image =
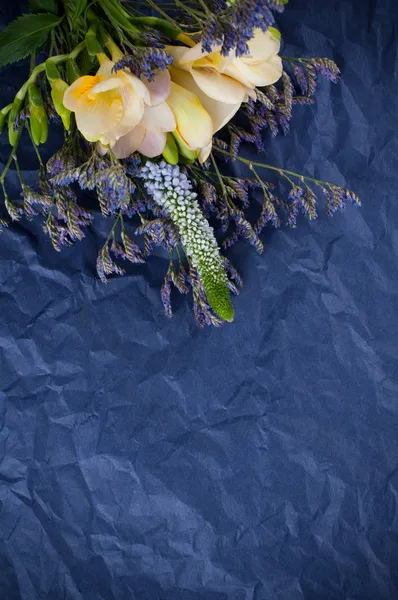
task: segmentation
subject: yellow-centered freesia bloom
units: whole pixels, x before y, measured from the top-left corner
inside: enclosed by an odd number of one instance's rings
[[[78,129],[88,141],[93,142],[98,141],[105,145],[113,144],[120,138],[133,129],[141,120],[144,114],[145,107],[151,105],[150,93],[147,87],[140,79],[124,71],[112,72],[115,63],[109,60],[105,60],[95,76],[86,75],[79,78],[66,90],[63,100],[64,106],[75,114]]]
[[[111,145],[113,152],[117,158],[125,158],[137,150],[146,156],[152,158],[160,155],[164,150],[166,143],[167,133],[176,130],[176,121],[173,112],[166,102],[170,92],[170,75],[167,70],[158,72],[153,81],[144,81],[150,97],[150,104],[145,106],[141,120],[137,125]]]
[[[254,38],[248,42],[249,53],[238,58],[232,53],[225,57],[221,55],[221,46],[217,45],[212,48],[212,52],[204,52],[200,43],[191,48],[171,46],[167,46],[167,51],[173,56],[174,62],[170,69],[173,81],[191,91],[196,95],[213,120],[214,131],[221,129],[235,114],[243,102],[247,101],[249,97],[255,98],[255,87],[270,85],[278,81],[282,74],[282,62],[278,54],[280,47],[280,38],[269,30],[265,33],[256,28]]]
[[[164,71],[157,74],[154,80],[146,83],[151,99],[151,105],[145,108],[142,119],[138,125],[112,145],[112,150],[117,158],[125,158],[137,150],[148,157],[160,156],[166,146],[167,132],[173,132],[188,149],[197,151],[200,158],[207,157],[211,147],[211,142],[214,130],[211,118],[197,97],[190,91],[171,81],[169,71]]]

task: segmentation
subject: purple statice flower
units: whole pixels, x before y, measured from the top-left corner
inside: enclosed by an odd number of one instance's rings
[[[314,58],[309,60],[311,64],[319,74],[326,78],[334,83],[338,83],[340,71],[337,66],[332,60],[325,58]]]
[[[122,228],[121,237],[125,256],[123,257],[133,263],[144,263],[145,261],[140,248],[134,241],[127,233],[124,228]]]
[[[272,195],[269,189],[264,195],[263,206],[259,217],[254,227],[254,231],[258,236],[269,222],[274,228],[279,228],[281,224],[281,220],[277,212],[276,207],[278,202],[276,198]]]
[[[297,226],[297,217],[303,205],[303,190],[299,185],[293,184],[288,196],[290,202],[288,204],[288,217],[287,219],[288,225],[294,228]]]
[[[24,212],[28,219],[32,218],[38,215],[38,211],[36,210],[36,206],[40,206],[43,213],[48,213],[49,209],[53,205],[53,200],[49,193],[45,193],[41,194],[33,190],[30,186],[24,185],[22,191],[22,195],[24,199]]]
[[[331,216],[336,212],[345,208],[347,202],[351,202],[355,206],[361,206],[361,203],[359,197],[351,191],[346,188],[341,187],[336,185],[329,184],[327,189],[321,188],[323,193],[326,200],[326,211],[329,216]]]
[[[260,254],[265,250],[263,244],[257,235],[254,229],[250,223],[246,220],[242,214],[236,213],[233,217],[239,237],[246,239],[249,243],[251,245],[255,247]]]
[[[228,259],[224,256],[224,266],[228,276],[229,281],[228,284],[229,288],[235,295],[239,294],[241,289],[243,286],[243,282],[238,272],[232,265]]]
[[[304,69],[302,65],[297,64],[293,64],[293,71],[295,79],[299,87],[300,91],[304,96],[308,94],[308,82],[306,74],[306,70]]]
[[[30,117],[30,111],[28,107],[25,107],[25,108],[21,110],[14,122],[13,127],[14,131],[19,131],[21,127]]]
[[[208,215],[212,212],[215,211],[215,207],[217,202],[217,192],[215,186],[209,182],[205,180],[201,180],[199,185],[200,187],[199,203],[205,214]]]
[[[171,296],[172,284],[180,293],[187,294],[189,290],[188,284],[189,282],[189,278],[184,266],[180,262],[178,271],[175,269],[173,259],[170,262],[169,268],[164,279],[164,282],[161,288],[161,298],[165,311],[167,317],[171,319],[172,315]]]
[[[72,243],[71,238],[70,240],[68,229],[66,225],[58,220],[51,211],[43,227],[44,231],[48,234],[51,240],[53,246],[56,251],[60,252],[63,246],[70,246]]]
[[[193,295],[195,321],[200,328],[211,325],[215,326],[219,326],[223,323],[219,318],[214,315],[208,301],[201,279],[197,270],[191,265],[189,272],[186,276],[187,283],[191,286]]]
[[[135,47],[130,50],[130,52],[114,65],[114,71],[116,72],[127,67],[137,78],[142,76],[150,82],[154,79],[157,70],[165,70],[173,61],[172,56],[162,48],[157,48]]]
[[[5,219],[6,218],[0,217],[0,233],[1,233],[3,229],[8,227],[9,226],[9,222]]]
[[[161,293],[160,291],[161,298],[165,311],[167,317],[170,318],[172,317],[171,296],[171,282],[172,284],[171,274],[168,272],[165,277],[164,282],[161,288]]]
[[[115,262],[111,256],[110,251],[116,249],[116,256],[118,256],[118,252],[116,247],[112,243],[111,250],[107,241],[104,246],[100,250],[97,257],[96,268],[97,266],[97,272],[100,278],[103,283],[107,283],[108,279],[106,277],[112,274],[120,275],[124,275],[125,273],[124,269]]]
[[[119,211],[124,212],[128,210],[130,203],[130,199],[135,187],[133,183],[126,175],[124,171],[121,167],[114,166],[101,170],[96,176],[96,186],[98,198],[103,215],[115,214]]]
[[[201,42],[202,42],[203,50],[210,53],[214,45],[220,44],[225,36],[224,29],[220,21],[214,15],[210,15],[207,20],[203,25]],[[236,44],[235,39],[232,42],[231,49]]]
[[[207,17],[202,28],[202,44],[204,49],[209,52],[213,45],[222,45],[221,54],[225,56],[234,51],[238,57],[248,52],[248,43],[253,37],[255,28],[259,28],[264,32],[274,24],[273,11],[280,12],[284,9],[284,3],[280,0],[226,0],[211,0]]]

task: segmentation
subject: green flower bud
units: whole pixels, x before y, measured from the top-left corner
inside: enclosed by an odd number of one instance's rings
[[[69,87],[67,83],[61,79],[57,79],[59,80],[54,81],[52,88],[51,95],[54,105],[54,107],[57,113],[61,118],[63,122],[64,127],[68,132],[70,128],[71,112],[63,105],[63,100],[65,92]]]
[[[43,106],[38,106],[30,105],[30,124],[32,137],[35,144],[36,145],[42,144],[46,142],[48,137],[48,117],[46,112]]]
[[[273,27],[269,27],[268,30],[271,33],[279,40],[281,40],[281,35],[280,31]]]
[[[9,113],[12,107],[12,105],[10,104],[2,109],[0,112],[0,136],[3,131],[7,120],[7,116]]]
[[[185,164],[192,164],[196,159],[198,157],[199,151],[189,149],[184,143],[181,137],[178,133],[174,132],[173,131],[173,136],[177,144],[179,152],[184,158],[192,162],[184,163]]]
[[[6,120],[6,115],[3,115],[3,113],[0,113],[0,136],[3,131],[5,126]]]
[[[30,107],[43,107],[44,103],[40,90],[36,84],[31,84],[28,89],[28,93],[29,103]]]
[[[168,163],[174,165],[178,163],[179,158],[179,154],[178,150],[177,145],[173,136],[171,133],[167,133],[167,138],[166,145],[162,153],[163,156]]]

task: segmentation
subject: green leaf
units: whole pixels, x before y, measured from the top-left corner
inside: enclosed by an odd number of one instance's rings
[[[65,8],[68,18],[74,20],[78,20],[83,13],[87,9],[88,0],[65,0]]]
[[[42,47],[45,43],[51,30],[61,22],[61,19],[52,14],[44,13],[46,14],[28,15],[23,15],[10,24],[5,30],[0,33],[0,67],[16,62],[23,59],[33,52]]]
[[[58,14],[58,9],[56,0],[29,0],[28,4],[29,8],[32,13],[49,13]]]

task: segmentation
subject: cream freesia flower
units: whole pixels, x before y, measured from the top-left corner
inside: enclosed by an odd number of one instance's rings
[[[146,156],[152,158],[160,155],[163,151],[166,144],[167,132],[173,132],[176,128],[176,120],[173,112],[166,102],[170,92],[171,83],[169,71],[161,71],[155,77],[153,81],[145,81],[146,88],[148,89],[150,97],[150,105],[145,106],[142,118],[139,123],[127,133],[111,145],[113,151],[116,157],[120,159],[125,158],[137,150]]]
[[[150,93],[146,85],[135,76],[123,71],[113,72],[114,62],[110,60],[104,60],[95,76],[86,75],[79,78],[66,90],[63,101],[65,107],[75,113],[76,122],[79,130],[87,140],[91,142],[98,141],[105,145],[113,144],[119,139],[139,124],[143,117],[146,106],[151,106]]]
[[[146,83],[151,96],[151,106],[145,108],[142,119],[138,125],[115,143],[110,145],[117,158],[125,158],[137,150],[146,156],[152,158],[161,154],[165,148],[167,132],[172,132],[190,150],[198,151],[200,159],[207,158],[211,148],[211,142],[214,131],[213,123],[211,118],[195,94],[174,82],[170,82],[170,75],[168,71],[163,71],[156,76],[153,82]]]
[[[280,47],[280,41],[277,35],[269,31],[265,33],[256,28],[254,38],[248,42],[249,53],[238,58],[232,53],[225,57],[221,56],[221,46],[214,46],[211,53],[204,52],[200,43],[191,48],[172,46],[168,46],[167,51],[174,57],[174,63],[170,68],[172,80],[194,93],[212,118],[215,132],[222,128],[234,115],[238,110],[243,102],[247,101],[249,97],[255,98],[255,87],[270,85],[278,80],[282,74],[282,62],[278,54]]]

